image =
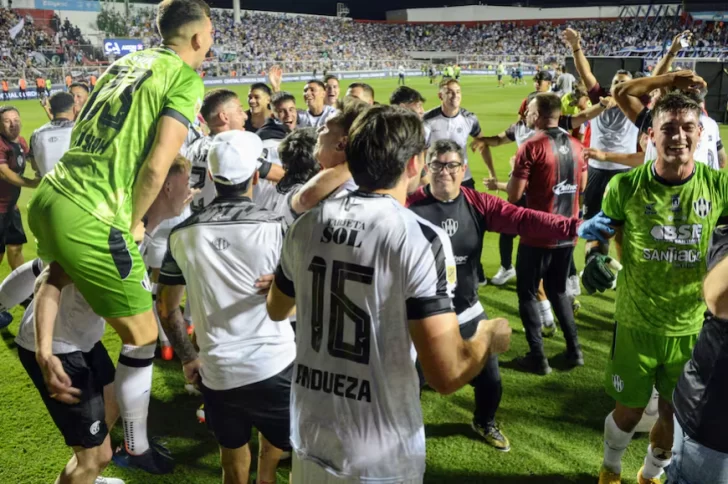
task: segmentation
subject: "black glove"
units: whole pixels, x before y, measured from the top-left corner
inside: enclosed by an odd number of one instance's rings
[[[586,263],[582,277],[582,283],[589,294],[593,294],[596,292],[603,292],[612,287],[617,275],[607,266],[612,262],[612,258],[597,251],[594,251],[587,255]]]

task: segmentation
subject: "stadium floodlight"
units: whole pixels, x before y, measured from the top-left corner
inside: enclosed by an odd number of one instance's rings
[[[344,3],[339,2],[338,4],[337,2],[337,17],[345,17],[349,15],[350,11],[347,5]]]

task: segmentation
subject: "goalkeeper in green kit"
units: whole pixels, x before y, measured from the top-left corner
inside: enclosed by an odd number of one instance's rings
[[[117,464],[137,467],[158,474],[171,472],[174,462],[161,446],[149,442],[146,428],[157,327],[152,309],[152,296],[144,265],[132,234],[140,232],[144,215],[160,191],[170,168],[200,108],[205,86],[195,70],[200,67],[213,43],[213,29],[208,5],[201,0],[164,0],[158,7],[157,24],[163,46],[129,54],[117,61],[101,76],[72,131],[71,148],[65,153],[52,172],[45,176],[29,205],[29,224],[37,239],[39,256],[49,265],[36,292],[36,356],[51,397],[64,404],[77,405],[82,412],[89,396],[80,392],[75,378],[78,369],[67,367],[51,350],[54,322],[61,288],[73,282],[92,309],[115,329],[123,343],[115,378],[115,389],[124,425],[125,446],[114,458]],[[86,378],[93,378],[93,361],[87,360]],[[108,430],[95,424],[90,431],[95,436]]]
[[[670,463],[673,440],[672,393],[700,332],[706,307],[701,298],[701,285],[706,272],[705,259],[711,234],[717,225],[728,222],[728,174],[694,161],[693,155],[701,136],[700,105],[678,91],[667,94],[654,105],[650,136],[657,149],[657,159],[612,179],[603,197],[602,212],[611,219],[623,269],[618,272],[614,338],[605,376],[605,389],[616,401],[616,408],[605,420],[604,459],[599,478],[599,484],[617,484],[621,482],[621,458],[648,403],[654,386],[659,392],[659,417],[650,434],[650,443],[644,463],[638,474],[639,484],[658,484],[664,468]],[[609,266],[610,259],[591,243],[582,280],[589,293],[610,288],[616,276]],[[694,87],[705,87],[703,79],[694,75]]]

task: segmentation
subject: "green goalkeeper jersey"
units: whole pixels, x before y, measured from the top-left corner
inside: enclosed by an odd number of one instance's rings
[[[161,116],[172,116],[186,125],[193,123],[200,108],[205,89],[200,76],[172,50],[162,47],[140,51],[127,55],[115,62],[99,80],[83,110],[79,115],[72,133],[71,147],[47,176],[48,181],[59,191],[102,222],[124,231],[130,231],[132,211],[133,189],[137,174],[151,147],[156,134],[157,123]]]
[[[622,258],[623,269],[618,275],[615,318],[620,326],[664,336],[683,336],[698,333],[701,329],[705,307],[702,297],[702,281],[707,271],[705,261],[711,233],[728,213],[728,173],[717,171],[701,163],[695,163],[695,172],[686,182],[675,184],[659,178],[654,169],[655,162],[650,162],[626,173],[615,176],[608,185],[602,205],[602,211],[623,229]]]

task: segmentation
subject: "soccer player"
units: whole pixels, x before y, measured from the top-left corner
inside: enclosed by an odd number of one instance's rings
[[[404,67],[405,66],[401,65],[398,68],[398,86],[402,85],[403,87],[405,84],[405,76],[406,72]]]
[[[560,98],[552,93],[540,93],[530,102],[527,115],[528,127],[539,130],[537,134],[521,145],[516,155],[513,172],[507,187],[509,201],[516,204],[526,192],[526,206],[532,209],[572,217],[579,217],[579,194],[586,182],[586,167],[582,153],[583,147],[580,142],[558,127],[561,110]],[[545,293],[553,308],[566,340],[566,361],[573,366],[582,366],[584,362],[577,336],[577,332],[571,300],[566,293],[566,284],[571,264],[575,238],[551,238],[546,235],[520,238],[516,266],[519,313],[523,322],[530,351],[526,356],[516,359],[520,367],[543,376],[552,371],[544,353],[537,297],[539,285],[542,280]]]
[[[610,108],[590,122],[591,134],[590,147],[599,150],[618,153],[634,153],[637,149],[639,131],[620,109]],[[581,47],[581,34],[568,27],[563,34],[564,39],[572,51],[577,71],[587,90],[591,101],[595,104],[600,101],[600,97],[605,97],[620,84],[631,80],[632,76],[629,71],[619,70],[613,77],[610,90],[604,89],[598,82]],[[583,216],[586,221],[597,214],[600,210],[605,188],[613,176],[628,171],[630,167],[623,164],[589,159],[588,180],[583,199]]]
[[[350,96],[361,100],[365,102],[371,106],[375,104],[375,92],[371,85],[365,83],[357,82],[349,85],[347,89],[346,96]]]
[[[702,282],[706,272],[705,261],[711,234],[717,225],[728,220],[728,175],[695,162],[693,155],[700,138],[700,107],[695,101],[679,93],[670,93],[661,98],[653,108],[653,125],[649,135],[657,148],[658,158],[610,181],[602,206],[604,214],[613,221],[623,270],[619,271],[615,315],[615,335],[604,379],[607,393],[616,400],[615,410],[606,418],[604,456],[599,483],[604,484],[620,483],[622,457],[655,387],[659,393],[659,417],[650,434],[650,443],[644,465],[638,476],[639,484],[657,483],[663,470],[670,462],[673,439],[672,394],[703,324],[704,304],[699,297]],[[582,281],[589,292],[609,288],[616,277],[607,266],[609,259],[597,244],[587,244],[587,260]]]
[[[556,71],[556,84],[554,89],[555,93],[561,97],[568,94],[572,93],[576,84],[576,78],[570,73],[566,71],[566,67],[563,65],[558,65]]]
[[[312,127],[317,128],[323,125],[328,117],[335,111],[335,107],[325,104],[326,90],[324,83],[316,79],[312,79],[307,82],[304,88],[304,100],[308,108],[306,111],[299,111],[299,116],[298,125],[302,127]]]
[[[728,446],[724,437],[728,431],[728,414],[724,411],[728,406],[728,373],[725,369],[728,358],[728,345],[726,341],[726,324],[728,313],[726,304],[728,292],[728,266],[726,256],[728,252],[728,227],[718,227],[713,234],[707,259],[708,273],[703,284],[703,295],[708,309],[691,358],[679,379],[673,397],[675,427],[673,451],[673,461],[667,471],[670,481],[678,483],[728,482]]]
[[[75,82],[70,85],[69,92],[73,95],[77,114],[80,113],[83,108],[88,100],[90,92],[87,84],[79,82]]]
[[[515,142],[519,147],[536,134],[535,130],[526,123],[525,115],[522,115],[520,120],[510,126],[504,131],[494,136],[482,136],[479,141],[483,146],[478,149],[489,154],[490,147],[496,147]],[[496,274],[491,278],[490,282],[497,286],[503,285],[516,276],[516,271],[512,264],[513,243],[515,236],[508,234],[501,234],[499,238],[499,249],[501,262],[500,267]],[[572,131],[600,114],[614,103],[611,98],[603,98],[595,106],[576,115],[561,115],[557,126],[566,131]],[[546,322],[546,326],[551,326],[553,322],[550,307],[547,298],[541,302],[541,313]],[[574,279],[569,278],[570,291],[575,297],[580,291],[578,276]],[[506,190],[506,188],[495,180],[488,179],[485,184],[491,189],[501,189]],[[534,99],[537,93],[531,93],[526,100],[528,104]],[[516,204],[525,207],[525,197]]]
[[[101,339],[105,331],[105,321],[96,315],[73,283],[62,288],[58,309],[52,317],[56,320],[52,328],[34,327],[34,302],[30,303],[23,316],[16,340],[20,361],[30,376],[57,427],[74,454],[56,482],[71,483],[91,482],[95,478],[97,484],[124,484],[118,479],[98,477],[110,461],[112,454],[109,432],[119,415],[113,383],[115,370]],[[153,231],[160,220],[180,214],[191,193],[188,185],[190,162],[179,156],[170,168],[165,186],[147,213],[146,230]],[[43,268],[42,260],[36,259],[15,270],[0,286],[0,299],[2,306],[9,308],[32,296],[34,285]],[[63,398],[50,394],[36,358],[36,346],[51,345],[54,364],[59,365],[58,376],[73,389]],[[47,268],[41,279],[47,277]]]
[[[623,112],[633,121],[642,132],[646,132],[652,125],[653,120],[652,111],[641,104],[640,99],[656,90],[666,90],[677,89],[685,92],[704,108],[705,97],[707,93],[707,84],[701,77],[691,71],[678,71],[673,73],[637,79],[628,82],[615,88],[615,98]],[[700,122],[702,129],[700,141],[694,155],[695,161],[702,162],[715,169],[721,169],[725,166],[727,157],[720,135],[718,123],[701,111]],[[657,153],[653,142],[649,141],[642,157],[642,162],[656,159]],[[639,154],[629,158],[640,164]],[[605,153],[604,157],[613,158],[615,154]]]
[[[465,340],[472,336],[481,320],[486,320],[487,316],[478,296],[477,269],[485,231],[505,232],[528,237],[549,237],[567,239],[576,236],[580,221],[576,218],[569,218],[519,207],[494,196],[480,193],[472,189],[461,186],[465,171],[461,146],[449,140],[438,140],[428,151],[428,167],[432,175],[432,182],[408,197],[409,208],[433,225],[442,227],[450,237],[457,267],[457,283],[453,301],[458,320],[461,335]],[[499,372],[497,355],[491,355],[486,367],[471,383],[475,392],[475,408],[472,427],[486,442],[498,450],[506,452],[510,450],[509,440],[501,431],[495,420],[503,389]]]
[[[276,469],[282,450],[290,450],[290,390],[295,348],[293,329],[287,320],[272,323],[266,311],[265,297],[256,286],[259,276],[273,274],[278,262],[283,241],[282,217],[256,206],[251,199],[253,186],[257,181],[258,161],[263,149],[261,140],[253,134],[240,131],[227,131],[216,136],[211,145],[208,160],[218,196],[211,204],[175,228],[170,235],[169,249],[161,271],[158,307],[162,323],[182,362],[186,380],[198,385],[203,395],[206,423],[219,442],[224,483],[248,484],[251,457],[248,444],[253,426],[261,432],[257,483],[271,483],[276,481]],[[199,354],[188,338],[180,307],[185,285],[189,290]]]
[[[324,126],[318,130],[318,136],[314,151],[314,156],[322,167],[322,171],[307,182],[291,199],[291,209],[296,216],[301,215],[317,205],[324,199],[345,196],[352,192],[356,191],[358,187],[353,178],[348,166],[346,156],[346,149],[349,138],[349,131],[355,120],[364,112],[369,109],[369,105],[355,98],[347,97],[339,110],[329,118]]]
[[[270,87],[264,83],[255,83],[250,86],[247,101],[250,109],[246,112],[245,130],[254,133],[261,128],[272,115],[270,103],[273,93]]]
[[[295,96],[287,92],[278,92],[273,97],[272,103],[274,110],[273,110],[276,120],[269,120],[267,124],[283,124],[287,129],[289,133],[298,127],[299,113],[296,107],[296,100]]]
[[[26,178],[24,174],[29,150],[25,139],[20,135],[22,124],[19,112],[15,107],[8,105],[0,106],[0,264],[7,252],[9,265],[12,271],[24,263],[22,248],[27,241],[22,222],[21,215],[17,204],[22,188],[34,188],[38,186],[40,179],[37,172],[34,179]]]
[[[163,46],[130,54],[116,61],[103,75],[74,126],[71,148],[44,178],[29,205],[29,222],[38,242],[38,253],[50,266],[49,275],[36,294],[36,314],[41,326],[53,328],[53,319],[45,318],[60,296],[60,289],[72,281],[95,312],[106,320],[118,333],[123,343],[115,383],[124,426],[125,448],[130,464],[154,473],[168,473],[174,468],[172,458],[149,443],[146,424],[152,377],[152,362],[158,330],[152,309],[151,290],[139,251],[135,248],[132,235],[163,185],[170,167],[196,118],[205,88],[195,70],[201,65],[212,44],[212,26],[209,7],[200,0],[164,0],[158,7],[157,25],[163,40]],[[50,345],[37,347],[36,356],[51,394],[63,399],[70,389],[57,378]]]
[[[424,123],[431,132],[430,143],[443,139],[451,139],[461,146],[467,146],[468,137],[473,137],[474,141],[482,137],[481,128],[477,116],[460,106],[462,98],[460,83],[454,79],[448,79],[440,83],[438,96],[441,102],[440,106],[426,112],[424,116]],[[466,172],[464,186],[474,189],[475,184],[470,171],[466,153],[464,161],[466,165]],[[487,166],[490,178],[497,179],[492,159],[484,156],[484,160]]]
[[[325,104],[331,106],[335,106],[339,99],[340,91],[340,86],[339,81],[337,77],[329,74],[324,77],[324,83],[326,87],[326,91]]]
[[[72,131],[77,112],[75,106],[73,94],[65,92],[59,92],[50,97],[48,104],[52,116],[52,120],[34,131],[30,140],[30,147],[29,160],[40,176],[44,176],[51,171],[64,153],[70,148]]]
[[[506,71],[505,64],[504,66],[503,62],[499,62],[496,73],[497,73],[497,77],[498,85],[497,87],[505,87],[505,85],[503,81],[503,76],[505,75]]]
[[[296,368],[291,400],[291,443],[295,451],[292,466],[292,483],[321,484],[377,480],[410,484],[422,482],[425,469],[425,433],[419,401],[419,384],[411,350],[414,343],[426,380],[437,391],[450,394],[480,374],[489,356],[506,350],[511,332],[505,319],[482,321],[471,340],[463,341],[450,299],[457,275],[450,242],[443,231],[404,208],[407,194],[417,187],[424,162],[425,139],[420,119],[412,112],[394,106],[376,106],[363,113],[351,128],[345,156],[360,190],[342,198],[330,199],[303,215],[286,233],[281,258],[267,304],[269,315],[275,321],[285,320],[295,307],[298,311]]]

